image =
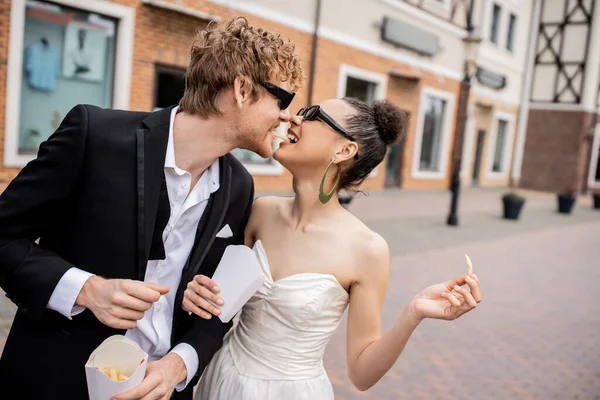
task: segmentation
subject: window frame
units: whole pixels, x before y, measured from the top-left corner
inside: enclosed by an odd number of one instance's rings
[[[4,147],[4,166],[22,168],[37,156],[30,154],[19,154],[19,122],[20,118],[21,88],[23,76],[23,54],[26,0],[12,0],[11,7],[8,50],[6,98],[12,101],[6,101],[5,112]],[[129,109],[135,23],[135,9],[130,7],[103,0],[87,0],[83,2],[76,0],[53,0],[49,3],[75,8],[83,11],[113,18],[117,20],[115,47],[115,64],[113,80],[113,93],[112,108]]]
[[[506,37],[506,41],[504,46],[507,51],[514,53],[515,51],[515,46],[516,42],[515,41],[518,28],[518,15],[514,12],[509,12],[507,28]]]
[[[386,75],[363,69],[346,64],[341,64],[338,76],[337,98],[341,98],[345,97],[348,77],[373,83],[376,85],[373,97],[373,101],[386,99],[387,87],[388,79]],[[373,178],[377,176],[380,168],[380,164],[370,173],[369,178]]]
[[[486,170],[486,177],[494,179],[507,179],[511,166],[512,152],[514,143],[515,117],[513,114],[496,111],[493,116],[491,134],[487,149],[486,160],[487,167]],[[502,155],[502,169],[499,171],[493,171],[494,157],[498,135],[499,121],[503,121],[506,122],[506,134],[503,152]]]
[[[592,143],[592,147],[591,156],[588,174],[588,187],[592,189],[600,189],[600,180],[595,180],[595,174],[597,165],[600,161],[600,149],[599,151],[600,144],[600,122],[596,126]]]
[[[502,19],[503,9],[502,5],[493,1],[491,9],[491,17],[489,31],[489,41],[495,45],[500,45],[501,30],[502,24]],[[499,10],[498,14],[498,18],[495,25],[494,17],[496,8]],[[494,35],[494,26],[495,28],[495,38]]]
[[[412,169],[411,174],[413,179],[441,180],[446,178],[450,153],[450,138],[454,131],[455,109],[455,95],[451,92],[444,91],[425,86],[421,91],[414,146],[412,157]],[[423,135],[423,131],[426,111],[424,107],[427,96],[437,98],[446,101],[446,112],[443,118],[443,125],[441,133],[441,144],[439,166],[439,171],[424,171],[420,170],[420,160]]]

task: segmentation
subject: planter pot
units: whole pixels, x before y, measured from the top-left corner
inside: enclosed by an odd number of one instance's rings
[[[593,196],[593,208],[596,209],[600,209],[600,193],[594,193]]]
[[[558,198],[558,212],[561,213],[566,214],[570,214],[572,210],[575,203],[576,198],[573,196],[563,195],[559,195]]]
[[[504,211],[504,219],[518,220],[520,213],[525,202],[525,199],[520,199],[504,197],[503,199]]]

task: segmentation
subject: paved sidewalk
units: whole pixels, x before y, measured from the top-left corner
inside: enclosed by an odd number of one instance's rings
[[[450,399],[454,400],[555,399],[600,399],[600,294],[597,287],[600,282],[600,221],[591,222],[510,236],[492,241],[481,241],[444,248],[399,255],[392,258],[392,272],[383,312],[383,330],[389,329],[404,305],[422,288],[465,272],[463,253],[469,253],[482,284],[484,299],[477,309],[454,322],[426,321],[418,327],[401,358],[387,375],[368,392],[360,393],[354,390],[347,378],[345,363],[345,320],[332,339],[326,355],[326,366],[334,385],[337,399]]]
[[[592,209],[589,198],[579,198],[573,214],[568,216],[557,214],[555,195],[528,191],[526,205],[518,222],[501,219],[501,196],[505,190],[489,189],[466,189],[460,198],[460,227],[447,227],[445,222],[450,196],[449,192],[391,191],[356,197],[349,209],[388,240],[392,256],[392,270],[383,312],[383,329],[387,331],[410,298],[423,288],[466,272],[463,253],[469,254],[484,291],[484,300],[478,309],[454,322],[426,321],[419,326],[401,358],[392,369],[376,386],[364,393],[357,392],[348,380],[345,362],[345,320],[333,337],[327,350],[325,363],[338,399],[450,399],[454,400],[561,399],[600,400],[600,289],[600,211]],[[0,296],[0,350],[11,323],[14,307],[4,296]]]

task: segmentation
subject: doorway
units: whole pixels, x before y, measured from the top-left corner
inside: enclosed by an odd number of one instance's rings
[[[478,186],[480,182],[481,165],[484,145],[486,133],[484,129],[479,129],[477,135],[476,148],[474,161],[473,166],[472,182],[473,186]]]

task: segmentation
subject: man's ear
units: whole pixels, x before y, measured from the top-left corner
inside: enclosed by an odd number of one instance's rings
[[[236,106],[241,109],[244,103],[250,101],[251,97],[252,89],[252,85],[249,79],[245,77],[241,76],[237,76],[234,81],[233,86],[233,90]]]

